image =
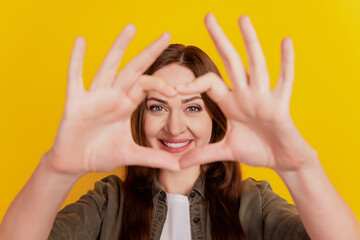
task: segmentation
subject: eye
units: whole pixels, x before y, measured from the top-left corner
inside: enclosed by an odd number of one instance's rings
[[[189,106],[187,109],[187,111],[192,112],[199,112],[203,109],[201,107],[197,106]]]
[[[149,110],[153,112],[157,112],[165,110],[164,107],[156,105],[153,105],[149,107]]]

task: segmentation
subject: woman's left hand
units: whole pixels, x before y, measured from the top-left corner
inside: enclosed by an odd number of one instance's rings
[[[247,51],[249,66],[249,74],[246,70],[240,57],[216,21],[212,14],[208,14],[204,20],[209,33],[225,65],[226,70],[232,85],[232,90],[227,86],[223,80],[213,73],[206,74],[187,84],[176,87],[179,94],[188,94],[205,92],[220,106],[228,121],[228,127],[226,135],[221,142],[205,146],[194,150],[184,155],[181,161],[182,168],[198,164],[202,164],[222,160],[234,160],[252,166],[271,168],[278,172],[299,170],[307,165],[317,158],[315,150],[304,140],[292,121],[289,111],[289,106],[294,76],[294,54],[292,41],[289,37],[283,40],[281,48],[281,64],[280,75],[275,90],[270,90],[269,76],[264,55],[255,31],[248,16],[242,16],[239,20],[239,25]]]

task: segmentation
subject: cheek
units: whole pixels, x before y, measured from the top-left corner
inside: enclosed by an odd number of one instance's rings
[[[200,142],[204,144],[208,144],[210,142],[212,129],[212,120],[208,114],[205,114],[199,118],[195,119],[191,119],[188,124],[189,128],[196,136]]]
[[[153,118],[149,117],[146,113],[144,119],[144,131],[147,138],[154,135],[155,131],[154,131],[156,126],[154,126],[154,123]]]
[[[145,113],[144,118],[144,131],[146,138],[149,143],[153,148],[156,141],[156,137],[162,127],[161,119],[158,118]]]

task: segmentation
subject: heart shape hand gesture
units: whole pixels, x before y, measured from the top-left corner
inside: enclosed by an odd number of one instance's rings
[[[167,169],[175,171],[183,167],[223,160],[239,161],[248,165],[267,167],[279,171],[295,170],[304,166],[313,150],[301,136],[293,123],[289,113],[289,104],[294,76],[294,53],[291,39],[284,39],[281,50],[282,58],[280,75],[276,89],[270,92],[269,77],[264,56],[259,41],[248,17],[244,16],[238,20],[247,51],[249,63],[249,74],[245,69],[240,57],[216,21],[212,14],[207,14],[205,21],[209,33],[224,63],[233,87],[231,90],[215,73],[208,73],[187,84],[172,87],[164,80],[150,76],[142,75],[168,45],[170,38],[167,33],[152,43],[117,74],[117,69],[124,52],[134,35],[135,30],[133,25],[128,25],[117,38],[96,74],[89,91],[84,90],[82,82],[82,68],[85,49],[84,39],[77,38],[72,54],[69,68],[66,106],[56,139],[52,148],[48,153],[53,167],[58,171],[67,173],[82,174],[93,171],[107,171],[123,165],[139,165]],[[172,97],[178,94],[189,94],[205,92],[219,105],[227,118],[229,127],[224,139],[220,142],[195,149],[187,153],[179,160],[167,152],[139,146],[134,142],[131,134],[130,119],[131,114],[146,96],[148,91],[156,91],[168,97]]]

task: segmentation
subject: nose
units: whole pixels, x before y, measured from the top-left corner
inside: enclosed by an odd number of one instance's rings
[[[166,125],[166,129],[169,134],[173,136],[177,136],[186,131],[187,128],[185,120],[181,113],[175,112],[171,112],[168,117],[168,120]]]

